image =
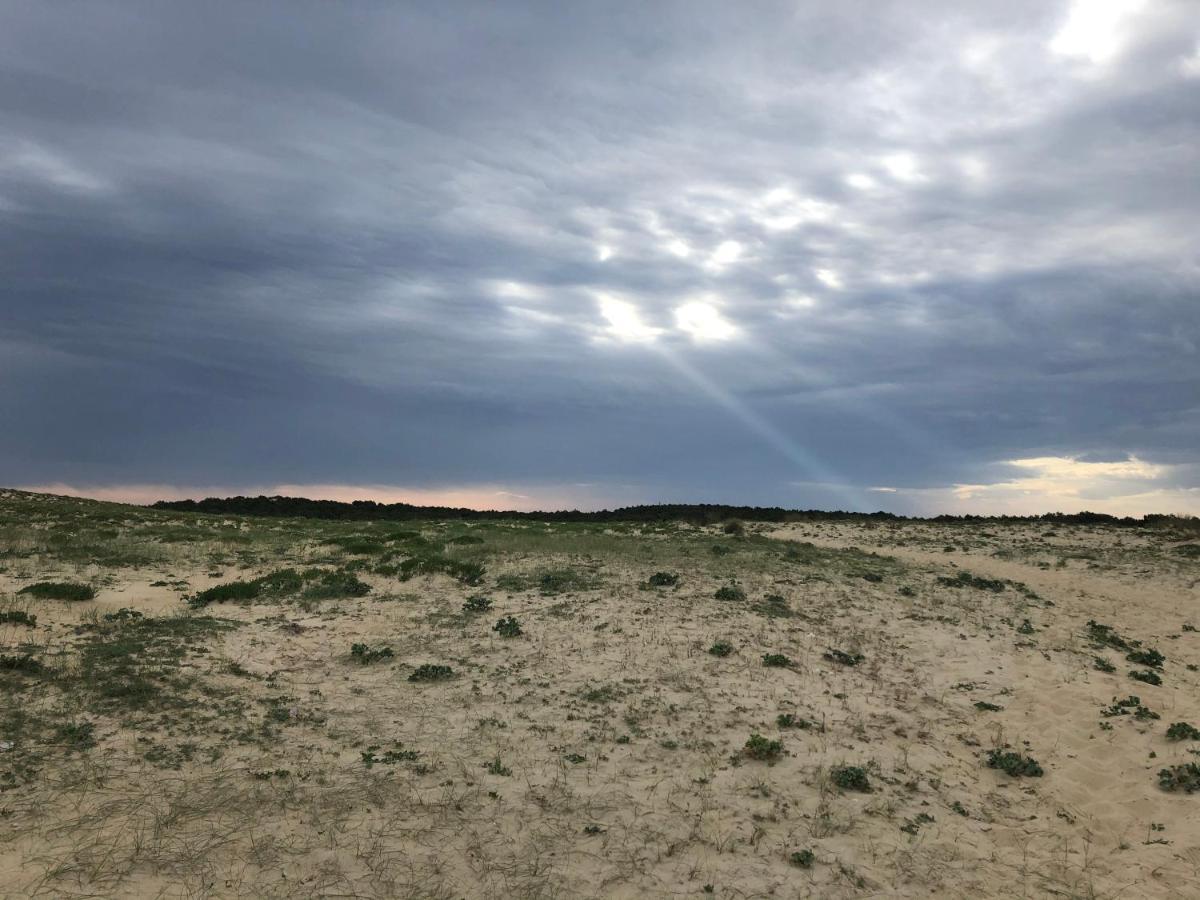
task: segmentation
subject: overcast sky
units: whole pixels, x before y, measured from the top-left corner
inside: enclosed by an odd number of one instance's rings
[[[870,2],[342,3],[33,2],[0,4],[0,484],[133,499],[262,491],[523,508],[698,501],[925,512],[1093,510],[1200,512],[1200,0],[874,0]]]

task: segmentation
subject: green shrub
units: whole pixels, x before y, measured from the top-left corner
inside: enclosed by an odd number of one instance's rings
[[[260,585],[255,581],[235,581],[211,587],[195,594],[186,600],[191,608],[203,608],[213,603],[250,600],[258,597],[261,589]]]
[[[1003,581],[978,577],[966,572],[960,572],[953,576],[938,576],[938,583],[948,587],[957,588],[970,588],[1000,593],[1006,588]]]
[[[716,591],[714,595],[715,599],[722,601],[740,601],[744,600],[746,595],[743,589],[739,586],[730,584],[730,585],[723,586]]]
[[[1103,657],[1095,656],[1094,659],[1094,668],[1099,671],[1107,673],[1112,673],[1116,671],[1115,665]]]
[[[988,750],[986,765],[990,768],[1001,770],[1012,777],[1041,777],[1044,773],[1042,768],[1031,756],[1024,756],[1013,751],[997,749]]]
[[[776,719],[776,724],[779,729],[794,729],[807,730],[812,727],[812,723],[804,718],[799,718],[791,713],[780,713]]]
[[[491,599],[482,595],[474,595],[467,598],[462,607],[463,612],[468,613],[481,613],[486,612],[492,609],[493,603]]]
[[[822,655],[824,659],[847,666],[856,666],[866,658],[861,653],[848,653],[839,649],[835,649],[831,648]]]
[[[1141,650],[1136,650],[1127,654],[1126,659],[1128,661],[1155,669],[1161,669],[1166,659],[1160,652],[1152,648]]]
[[[0,612],[0,624],[9,624],[22,625],[35,628],[37,620],[35,615],[31,615],[23,610],[8,610],[10,611]]]
[[[744,754],[751,759],[763,761],[773,761],[781,755],[783,747],[780,740],[771,740],[757,733],[753,733],[747,741],[743,749]]]
[[[453,677],[453,670],[448,666],[440,664],[431,664],[427,663],[419,666],[408,677],[409,682],[430,682],[447,680]]]
[[[725,641],[716,641],[710,647],[707,652],[712,655],[718,657],[726,657],[735,651],[733,645]]]
[[[790,864],[798,868],[807,869],[811,868],[815,860],[815,853],[810,849],[804,849],[790,854],[789,859]]]
[[[320,572],[316,578],[308,580],[300,598],[307,600],[322,600],[361,597],[369,593],[371,589],[370,585],[362,581],[352,574],[343,570]]]
[[[1200,791],[1200,765],[1192,762],[1160,770],[1158,777],[1160,788],[1168,792],[1183,791],[1189,794]]]
[[[518,636],[522,634],[522,629],[518,620],[512,615],[499,619],[492,630],[496,632],[502,637],[508,638]]]
[[[76,582],[54,582],[44,581],[28,585],[17,592],[19,594],[26,594],[39,599],[50,599],[77,602],[93,600],[96,596],[96,590],[89,585]]]
[[[1189,723],[1177,722],[1168,727],[1166,734],[1167,740],[1178,741],[1200,741],[1200,731]]]
[[[773,667],[788,668],[792,666],[792,661],[786,655],[774,653],[767,653],[762,658],[764,667]]]
[[[14,655],[0,655],[0,671],[8,671],[26,674],[39,674],[45,671],[45,666],[30,654]]]
[[[830,778],[833,784],[841,789],[868,793],[872,791],[867,771],[863,767],[855,766],[836,766],[830,769]]]
[[[390,647],[372,648],[365,644],[360,643],[356,643],[351,646],[350,656],[353,660],[364,665],[372,663],[382,659],[389,659],[393,657],[393,652]]]
[[[1160,676],[1152,670],[1130,670],[1128,674],[1131,678],[1148,684],[1157,686],[1162,684],[1162,680]]]
[[[662,571],[654,573],[650,576],[647,582],[650,587],[673,587],[678,585],[680,580],[679,575]]]

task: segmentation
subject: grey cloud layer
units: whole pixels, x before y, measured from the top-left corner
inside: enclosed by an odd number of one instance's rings
[[[652,498],[904,506],[905,499],[861,490],[873,485],[929,488],[996,477],[998,460],[1079,453],[1177,464],[1172,479],[1191,487],[1200,437],[1200,259],[1200,79],[1187,74],[1200,34],[1195,4],[1149,0],[1120,24],[1121,52],[1100,63],[1049,48],[1070,13],[1066,3],[791,4],[218,4],[5,4],[0,49],[0,411],[0,481],[447,484],[489,482],[634,484]],[[698,302],[737,329],[732,339],[700,341],[679,326],[678,307]],[[615,299],[652,341],[605,318]],[[810,486],[831,480],[855,486],[855,497]]]

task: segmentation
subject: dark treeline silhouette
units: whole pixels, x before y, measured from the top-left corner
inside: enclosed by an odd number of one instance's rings
[[[1083,512],[1074,514],[1050,513],[1037,516],[1018,516],[940,515],[932,518],[910,517],[880,511],[871,513],[702,504],[654,504],[588,512],[576,510],[523,512],[478,510],[435,506],[419,506],[403,503],[383,504],[368,500],[348,502],[277,496],[210,498],[202,500],[159,501],[151,505],[157,509],[227,515],[312,518],[356,521],[387,520],[399,521],[440,519],[483,520],[517,519],[552,522],[653,522],[682,521],[697,524],[712,524],[732,520],[771,522],[832,521],[926,521],[940,523],[1032,523],[1138,527],[1179,524],[1185,520],[1169,515],[1148,515],[1141,518],[1117,517],[1101,513]]]

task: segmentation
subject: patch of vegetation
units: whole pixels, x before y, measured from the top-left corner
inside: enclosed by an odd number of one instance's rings
[[[866,768],[857,766],[833,766],[829,773],[831,782],[840,789],[865,793],[869,793],[873,791]]]
[[[861,653],[848,653],[839,649],[830,648],[823,654],[823,658],[829,661],[852,667],[861,663],[865,658]]]
[[[301,598],[308,601],[338,599],[360,597],[367,595],[371,590],[370,585],[362,581],[352,574],[344,570],[322,571],[313,578],[305,578],[306,584],[301,594]]]
[[[1194,763],[1186,763],[1159,770],[1158,779],[1160,788],[1168,792],[1183,791],[1189,794],[1200,791],[1200,764]]]
[[[32,615],[22,610],[9,610],[0,613],[0,624],[7,624],[22,625],[30,627],[36,627],[37,620],[36,615]]]
[[[42,674],[45,670],[44,664],[30,654],[0,654],[0,671],[13,672],[30,675]]]
[[[648,579],[647,584],[651,587],[674,587],[679,584],[680,578],[678,574],[661,571],[653,573]]]
[[[746,596],[744,591],[740,586],[733,584],[720,587],[714,594],[715,599],[721,601],[744,601]]]
[[[977,710],[988,712],[995,712],[1002,711],[1004,707],[985,701],[975,701],[974,705]]]
[[[1134,663],[1140,665],[1155,669],[1161,669],[1166,660],[1165,656],[1155,649],[1151,648],[1136,650],[1127,654],[1126,660]]]
[[[806,719],[798,717],[791,713],[780,713],[776,719],[776,724],[779,729],[794,729],[807,730],[813,727],[813,723]]]
[[[95,589],[89,585],[76,582],[58,582],[42,581],[22,587],[17,593],[23,595],[28,595],[38,599],[49,599],[76,602],[89,601],[95,599],[96,593]]]
[[[1119,650],[1132,651],[1141,643],[1136,641],[1128,641],[1124,638],[1109,625],[1098,623],[1090,619],[1087,623],[1087,635],[1092,642],[1099,645],[1111,647]]]
[[[767,653],[762,658],[764,667],[769,667],[788,668],[792,666],[792,660],[785,655],[776,653]]]
[[[742,522],[735,520],[731,520],[722,526],[722,533],[734,536],[741,536],[745,534],[745,528]]]
[[[1099,671],[1107,673],[1112,673],[1116,671],[1116,666],[1104,657],[1096,656],[1094,658],[1094,668]]]
[[[350,655],[352,660],[363,665],[371,664],[380,660],[393,658],[394,654],[391,648],[386,646],[377,648],[372,648],[362,643],[355,643],[351,645]]]
[[[399,564],[398,578],[403,582],[421,574],[445,574],[464,584],[472,586],[482,583],[485,573],[485,569],[482,564],[476,562],[461,560],[434,553],[412,556]]]
[[[1005,590],[1005,583],[1000,580],[983,578],[964,571],[952,576],[939,576],[937,582],[944,586],[954,588],[968,588],[998,593]]]
[[[748,758],[761,761],[774,761],[782,754],[783,746],[781,740],[771,740],[758,733],[753,733],[744,745],[743,752]]]
[[[496,632],[502,637],[509,638],[518,636],[522,634],[522,629],[518,620],[514,617],[510,615],[497,621],[492,630]]]
[[[599,586],[599,580],[590,574],[569,569],[552,569],[538,571],[528,575],[520,575],[508,574],[500,576],[497,580],[497,585],[503,589],[513,591],[536,589],[544,596],[552,596],[564,593],[591,590]]]
[[[1160,676],[1152,670],[1130,670],[1128,674],[1130,678],[1148,684],[1158,686],[1162,684],[1162,680]]]
[[[906,819],[905,824],[900,826],[900,830],[911,835],[916,835],[922,826],[936,821],[934,817],[927,813],[921,812],[914,817]]]
[[[433,682],[451,679],[454,674],[452,668],[446,665],[425,663],[417,667],[408,677],[409,682]]]
[[[490,774],[507,777],[512,775],[512,770],[503,764],[498,755],[491,761],[483,765],[486,771]]]
[[[483,595],[471,595],[462,605],[463,612],[473,614],[486,612],[492,609],[493,603],[491,599]]]
[[[790,853],[789,862],[792,866],[803,869],[810,869],[815,861],[815,853],[810,849],[804,849]]]
[[[1177,722],[1169,726],[1166,732],[1167,739],[1173,741],[1200,741],[1200,730],[1188,723],[1182,722]]]
[[[1159,714],[1142,705],[1140,698],[1134,695],[1130,695],[1124,699],[1113,698],[1112,705],[1101,710],[1101,715],[1105,717],[1111,717],[1131,715],[1136,719],[1144,721],[1155,720],[1160,718]]]
[[[83,721],[81,722],[67,722],[59,726],[56,733],[57,743],[65,747],[70,751],[84,751],[94,748],[98,743],[94,735],[95,728],[94,723]]]
[[[419,757],[419,751],[404,748],[402,744],[397,744],[395,748],[379,753],[381,746],[373,745],[361,752],[361,760],[368,769],[376,765],[394,765],[405,762],[415,762]]]
[[[735,648],[732,644],[725,641],[716,641],[710,647],[707,652],[712,655],[718,657],[726,657],[733,653]]]
[[[1045,773],[1040,765],[1033,757],[1021,754],[1014,751],[1001,749],[992,749],[987,753],[986,763],[988,767],[1002,771],[1012,777],[1040,777]]]

